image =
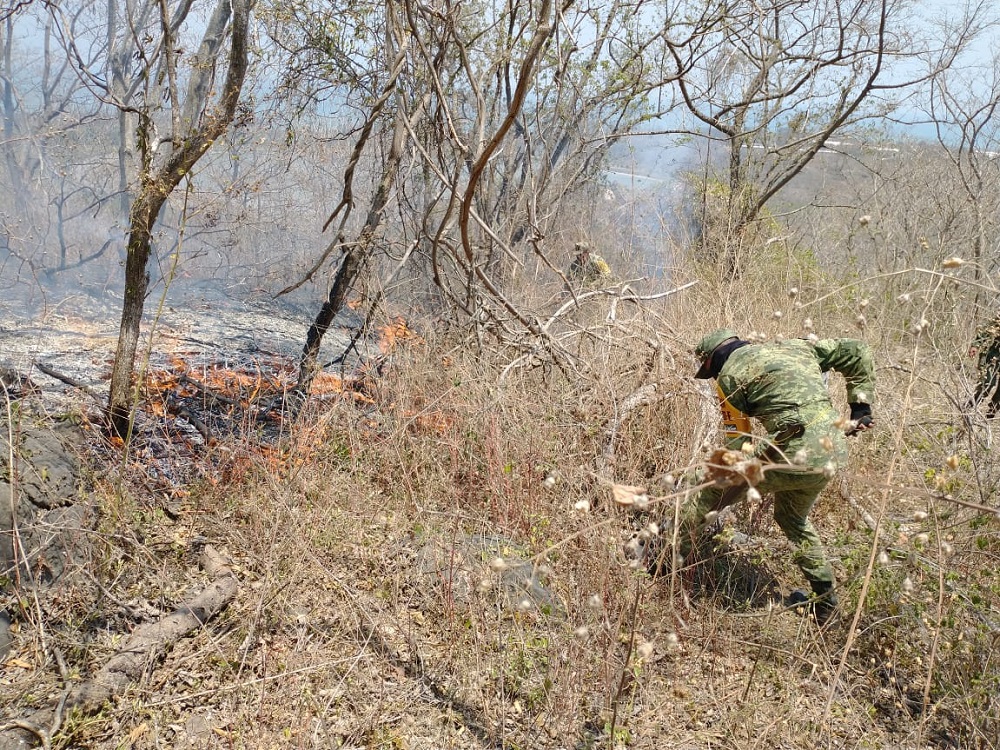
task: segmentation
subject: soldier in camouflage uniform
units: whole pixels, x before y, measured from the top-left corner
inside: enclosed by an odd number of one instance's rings
[[[575,247],[576,253],[569,269],[569,276],[586,284],[594,284],[598,282],[610,281],[613,276],[609,265],[601,256],[591,252],[588,246],[584,243],[577,243]]]
[[[694,352],[702,364],[695,377],[700,379],[715,378],[725,398],[736,409],[759,420],[768,433],[767,439],[757,439],[754,452],[765,464],[764,478],[755,487],[761,493],[773,493],[775,521],[795,547],[794,558],[814,591],[809,605],[819,625],[825,625],[836,613],[835,577],[821,541],[808,516],[818,496],[838,469],[846,466],[848,455],[844,430],[837,425],[839,417],[831,401],[822,375],[831,369],[844,374],[852,420],[847,435],[873,427],[870,405],[874,396],[874,367],[871,353],[865,343],[851,339],[804,340],[794,339],[756,345],[740,339],[734,331],[722,328],[704,337]],[[747,485],[725,488],[707,487],[681,508],[680,553],[685,556],[710,512],[718,511],[747,497]],[[767,468],[767,464],[781,464],[781,468]]]
[[[1000,338],[1000,315],[991,321],[979,327],[969,350],[969,357],[978,357],[977,365],[979,377],[973,399],[969,406],[973,408],[983,401],[988,399],[986,414],[989,419],[995,417],[1000,408]]]

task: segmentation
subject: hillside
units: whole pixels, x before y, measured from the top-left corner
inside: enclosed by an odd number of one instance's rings
[[[144,433],[140,450],[124,464],[102,448],[83,401],[62,415],[82,424],[80,503],[95,514],[67,571],[26,599],[4,601],[16,624],[0,687],[8,721],[1,745],[33,733],[10,721],[50,706],[112,659],[130,632],[166,617],[218,580],[235,581],[234,595],[209,622],[151,654],[114,697],[89,711],[69,711],[38,730],[53,747],[637,748],[997,747],[998,530],[991,422],[960,416],[951,400],[969,381],[933,336],[897,333],[898,302],[864,304],[870,326],[858,332],[851,315],[824,303],[820,286],[798,307],[785,295],[783,317],[751,315],[766,336],[798,334],[810,309],[827,309],[808,324],[821,336],[862,335],[875,348],[878,364],[877,430],[851,441],[851,465],[826,490],[813,514],[842,582],[844,617],[839,625],[820,632],[811,620],[781,606],[781,598],[802,583],[767,504],[738,507],[700,557],[671,577],[653,578],[631,567],[622,550],[644,521],[612,502],[612,482],[646,487],[670,511],[675,478],[699,463],[719,438],[714,399],[692,380],[691,342],[717,321],[700,314],[723,291],[704,282],[662,300],[619,307],[610,321],[608,301],[585,302],[570,324],[604,334],[579,342],[574,380],[550,368],[506,368],[506,358],[421,329],[401,341],[355,397],[321,398],[294,431],[273,438],[254,431],[195,450],[167,433]],[[16,427],[49,423],[27,399],[18,403]],[[654,398],[627,400],[648,383],[657,385]],[[199,565],[208,549],[224,570]],[[842,389],[835,378],[830,387],[842,407]]]

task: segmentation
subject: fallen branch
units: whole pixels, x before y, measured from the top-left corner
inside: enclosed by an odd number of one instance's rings
[[[72,387],[80,390],[100,403],[103,403],[103,398],[87,385],[55,370],[41,362],[35,361],[34,366],[41,372]]]
[[[197,431],[201,436],[207,446],[215,445],[217,441],[212,435],[208,426],[190,409],[178,401],[171,393],[167,397],[164,401],[166,410],[170,413],[189,422]]]
[[[164,657],[176,642],[201,626],[225,608],[237,593],[238,583],[231,570],[210,546],[206,546],[201,564],[215,579],[190,601],[159,621],[141,625],[135,629],[120,650],[91,678],[69,689],[57,706],[40,709],[25,718],[12,720],[0,727],[0,750],[25,750],[41,740],[42,747],[48,747],[65,713],[75,709],[83,713],[94,713],[107,701],[119,694],[131,683],[137,681],[157,662]]]

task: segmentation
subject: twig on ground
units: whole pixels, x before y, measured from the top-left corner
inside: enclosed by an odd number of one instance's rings
[[[95,400],[99,403],[103,403],[103,399],[89,386],[66,375],[59,372],[39,361],[35,361],[34,366],[41,372],[49,376],[83,392]]]

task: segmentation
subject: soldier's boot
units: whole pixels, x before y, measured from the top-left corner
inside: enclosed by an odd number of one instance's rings
[[[833,583],[828,581],[809,581],[814,595],[810,600],[810,609],[816,622],[821,628],[835,622],[838,617],[838,609],[839,601]]]

